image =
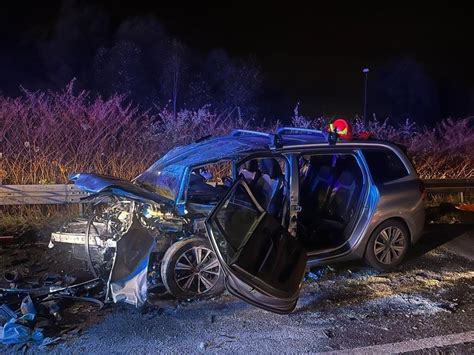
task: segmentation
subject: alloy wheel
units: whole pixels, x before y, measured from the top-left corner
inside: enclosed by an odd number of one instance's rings
[[[205,293],[215,286],[219,279],[221,271],[219,263],[213,250],[202,246],[193,246],[193,247],[183,252],[178,258],[175,267],[175,281],[179,288],[184,292],[200,295]]]
[[[380,263],[385,264],[390,264],[394,263],[398,261],[402,255],[406,247],[406,243],[403,231],[397,227],[391,226],[380,231],[375,240],[374,247],[374,254],[376,258]]]

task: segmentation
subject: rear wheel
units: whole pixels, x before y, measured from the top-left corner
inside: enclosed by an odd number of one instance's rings
[[[219,263],[216,256],[209,243],[206,239],[197,237],[191,238],[179,241],[171,245],[164,255],[161,267],[161,273],[164,284],[168,291],[177,298],[182,299],[214,295],[224,291],[223,274]]]
[[[410,242],[408,229],[406,227],[402,222],[395,220],[387,220],[377,227],[372,234],[367,245],[365,256],[365,261],[371,266],[380,271],[390,271],[397,267],[403,260],[407,253]]]

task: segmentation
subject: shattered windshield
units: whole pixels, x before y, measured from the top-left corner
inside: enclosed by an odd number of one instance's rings
[[[229,136],[210,139],[199,143],[193,143],[187,146],[178,147],[170,151],[134,180],[135,182],[165,197],[175,201],[178,197],[180,185],[186,171],[190,168],[225,159],[231,159],[241,153],[249,150],[268,147],[268,139],[263,137],[241,137],[237,138]]]
[[[178,165],[172,165],[165,167],[160,170],[157,166],[153,165],[138,177],[136,181],[138,184],[155,192],[171,200],[175,200],[178,193],[182,174],[184,173],[185,167]]]

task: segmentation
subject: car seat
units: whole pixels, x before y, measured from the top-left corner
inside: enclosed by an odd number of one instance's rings
[[[307,198],[308,202],[303,208],[303,212],[301,221],[306,230],[307,238],[307,242],[311,244],[333,246],[345,240],[347,236],[346,229],[355,212],[361,188],[362,178],[359,166],[355,160],[351,157],[342,157],[338,156],[330,166],[321,166],[318,172],[312,180],[310,187],[310,197]],[[303,197],[305,192],[302,192]]]
[[[331,189],[332,183],[334,179],[331,164],[332,156],[313,156],[310,160],[306,174],[302,179],[302,183],[300,191],[300,199],[302,208],[301,217],[301,221],[305,224],[309,223],[319,216],[324,212]]]
[[[347,232],[346,228],[356,212],[357,204],[362,186],[362,176],[359,167],[352,157],[344,160],[342,166],[337,167],[340,172],[331,187],[331,190],[323,216],[318,222],[319,229],[331,231],[332,238],[344,240],[347,236]]]
[[[283,207],[285,181],[285,177],[277,160],[272,158],[260,159],[260,170],[262,174],[256,184],[257,195],[256,198],[265,210],[271,215],[275,217],[278,217]]]

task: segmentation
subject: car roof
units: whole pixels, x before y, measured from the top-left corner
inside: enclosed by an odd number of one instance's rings
[[[235,130],[229,135],[204,139],[184,146],[177,147],[171,150],[154,164],[156,168],[162,168],[166,166],[177,164],[181,166],[197,166],[224,159],[230,159],[249,153],[268,150],[303,147],[314,145],[329,145],[326,132],[311,129],[288,127],[284,127],[277,130],[275,134],[246,130]],[[354,139],[349,141],[339,140],[333,147],[348,145],[379,146],[387,146],[401,148],[397,145],[388,141],[376,140],[366,140]]]
[[[184,146],[177,147],[171,150],[136,178],[136,182],[148,180],[155,182],[159,180],[162,189],[167,191],[167,198],[174,200],[178,200],[183,189],[183,179],[191,168],[202,166],[222,160],[231,159],[239,161],[253,153],[276,151],[292,151],[301,149],[329,147],[336,149],[343,146],[349,147],[366,146],[385,146],[397,151],[401,151],[396,145],[381,141],[361,140],[339,141],[334,145],[329,145],[326,132],[301,128],[285,127],[279,129],[274,135],[262,132],[245,130],[236,130],[229,135],[212,138],[206,138]]]

